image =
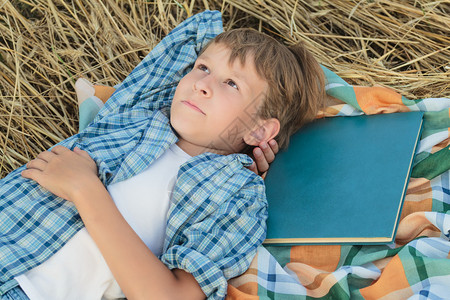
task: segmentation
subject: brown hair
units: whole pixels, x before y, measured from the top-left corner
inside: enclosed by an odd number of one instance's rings
[[[252,56],[258,75],[267,81],[269,86],[267,94],[258,112],[258,117],[263,119],[276,118],[280,121],[280,132],[275,138],[281,148],[287,147],[291,135],[307,122],[314,120],[319,110],[323,107],[325,98],[324,81],[324,75],[318,63],[309,51],[300,43],[289,47],[282,44],[273,38],[267,35],[252,29],[234,29],[217,35],[211,42],[225,45],[231,50],[230,59],[230,64],[238,57],[243,65],[248,55]]]

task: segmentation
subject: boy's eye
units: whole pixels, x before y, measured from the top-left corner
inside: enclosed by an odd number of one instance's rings
[[[238,89],[238,87],[236,83],[232,80],[227,80],[226,83],[230,86],[236,89]]]
[[[199,66],[198,64],[198,69],[205,72],[209,73],[209,71],[208,67],[202,64],[200,64]]]

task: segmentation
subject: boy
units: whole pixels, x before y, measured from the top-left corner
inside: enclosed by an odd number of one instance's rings
[[[4,217],[15,220],[17,225],[2,224],[1,229],[7,237],[22,233],[22,228],[31,217],[29,212],[17,217],[13,212],[23,210],[22,198],[28,205],[30,197],[40,203],[34,214],[39,214],[32,230],[26,230],[27,237],[35,235],[62,219],[63,223],[44,236],[35,236],[38,246],[23,255],[12,253],[18,242],[13,242],[0,248],[3,276],[3,290],[10,290],[15,281],[9,280],[12,275],[31,299],[41,297],[49,299],[73,287],[73,293],[64,296],[84,299],[89,297],[111,299],[123,297],[121,290],[128,299],[181,299],[223,298],[226,293],[226,280],[244,272],[265,235],[266,204],[262,179],[244,167],[252,162],[247,156],[237,153],[275,137],[281,146],[285,146],[291,133],[304,123],[314,118],[323,97],[323,76],[318,65],[301,46],[291,51],[269,38],[253,31],[243,30],[222,34],[203,49],[190,72],[179,70],[176,75],[182,77],[173,94],[160,87],[165,78],[158,81],[152,90],[137,88],[135,84],[148,76],[165,76],[137,71],[115,94],[116,98],[130,90],[134,90],[135,97],[115,106],[115,102],[107,103],[93,124],[74,138],[41,154],[20,170],[23,177],[36,181],[41,187],[25,182],[29,187],[20,186],[23,192],[32,190],[32,196],[17,197],[14,190],[19,188],[16,173],[6,178],[1,195]],[[221,17],[216,13],[206,12],[189,20],[172,32],[172,38],[180,33],[198,36],[205,23],[214,23]],[[168,198],[161,186],[169,186],[174,175],[177,180]],[[138,102],[156,94],[166,100],[150,102]],[[101,257],[105,260],[117,283],[102,268]],[[84,280],[83,274],[96,271],[104,272]],[[167,44],[165,51],[183,51],[183,47],[176,49]],[[157,247],[161,230],[164,234],[162,247]],[[148,218],[154,207],[162,211]],[[30,241],[21,239],[21,245],[29,247]],[[59,214],[60,207],[73,214]],[[48,191],[59,197],[49,200]],[[146,190],[153,180],[158,181],[151,188]],[[10,260],[8,255],[21,256]],[[77,218],[76,211],[81,216],[83,223]],[[112,140],[120,146],[110,146]],[[157,48],[152,55],[159,57]],[[43,213],[44,207],[51,212]]]

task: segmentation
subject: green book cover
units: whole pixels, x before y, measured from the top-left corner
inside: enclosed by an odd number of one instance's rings
[[[339,117],[320,119],[304,127],[292,137],[289,147],[279,153],[270,167],[266,179],[266,192],[269,205],[268,230],[265,244],[282,244],[286,245],[305,244],[370,244],[389,243],[394,240],[410,175],[415,152],[421,134],[423,112],[408,112],[367,116]]]

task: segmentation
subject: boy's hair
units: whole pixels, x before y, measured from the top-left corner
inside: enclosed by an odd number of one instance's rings
[[[257,74],[268,83],[268,91],[258,111],[258,117],[263,119],[276,118],[280,121],[280,131],[275,138],[281,148],[287,147],[290,136],[306,123],[314,120],[319,110],[323,108],[325,98],[324,81],[324,74],[319,64],[308,50],[301,43],[289,47],[282,44],[273,38],[256,30],[248,29],[236,29],[221,33],[213,39],[210,43],[222,44],[228,47],[231,51],[229,63],[233,63],[237,57],[243,65],[249,54],[253,58]]]

